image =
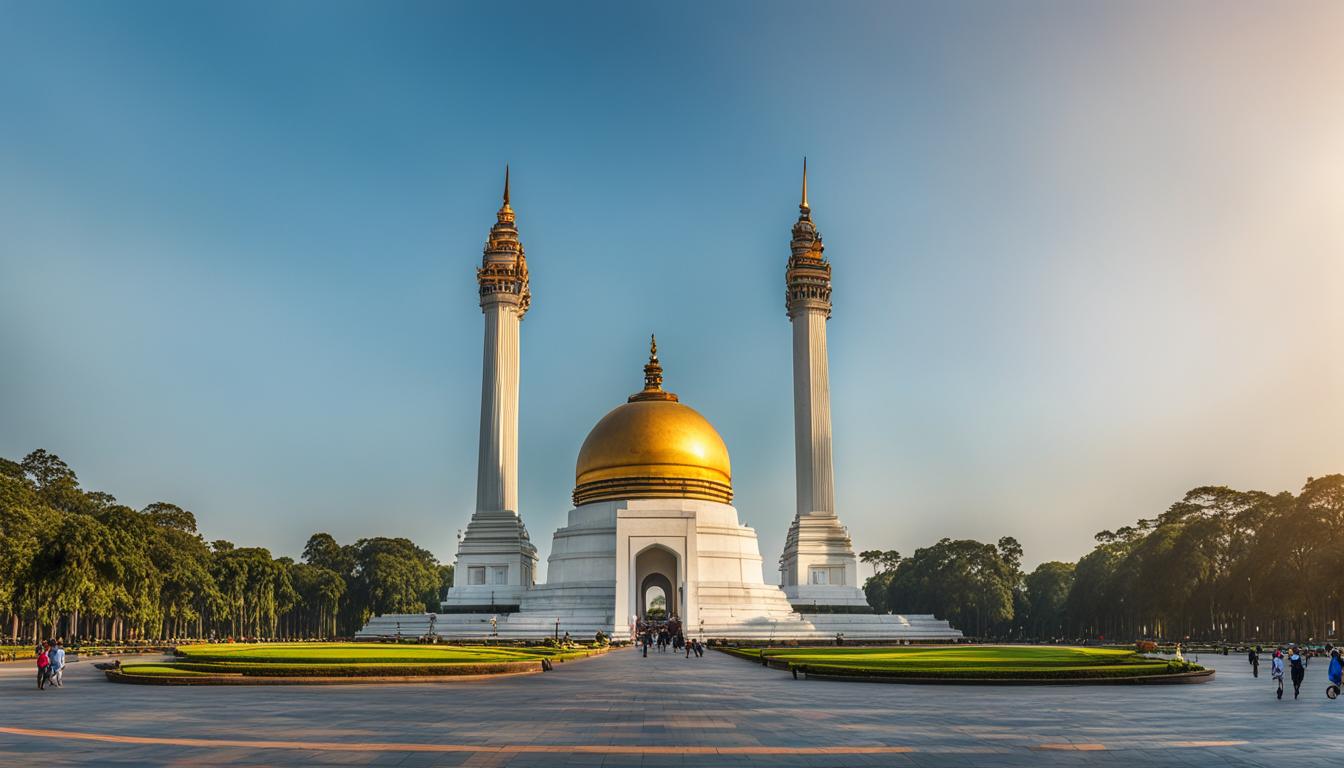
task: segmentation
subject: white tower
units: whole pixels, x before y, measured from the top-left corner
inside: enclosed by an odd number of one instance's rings
[[[482,265],[477,271],[480,304],[485,322],[483,370],[476,509],[459,545],[453,586],[443,604],[444,612],[508,612],[517,609],[523,594],[533,585],[537,554],[518,512],[517,496],[519,397],[519,328],[530,302],[528,270],[510,202],[509,173],[506,167],[503,202],[484,248]]]
[[[822,239],[812,220],[807,195],[806,159],[804,162],[800,215],[792,230],[791,253],[786,272],[786,304],[793,331],[793,372],[797,506],[780,562],[781,584],[795,609],[806,613],[814,610],[847,612],[868,610],[866,598],[859,588],[857,562],[848,533],[835,514],[826,324],[831,312],[831,266],[824,256]]]

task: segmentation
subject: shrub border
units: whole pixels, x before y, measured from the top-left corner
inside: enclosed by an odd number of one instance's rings
[[[832,680],[836,681],[916,684],[973,685],[1081,685],[1202,683],[1212,679],[1215,670],[1205,669],[1176,673],[1163,672],[1155,674],[1111,674],[1066,676],[1015,677],[1009,672],[1001,676],[979,677],[951,675],[929,676],[897,673],[887,674],[838,665],[823,665],[827,671],[811,671],[808,664],[800,664],[759,654],[751,654],[735,648],[717,648],[728,655],[777,670],[793,672],[796,678],[800,673],[804,679]]]
[[[559,655],[531,660],[485,663],[445,663],[422,665],[422,669],[433,670],[414,675],[387,674],[389,666],[374,664],[359,673],[341,676],[314,674],[279,674],[280,668],[287,666],[293,668],[296,664],[255,664],[246,671],[222,672],[215,668],[222,662],[167,661],[162,663],[178,665],[185,671],[199,672],[192,675],[142,675],[126,674],[120,669],[103,670],[110,682],[149,685],[321,685],[387,683],[432,683],[463,682],[542,673],[547,663],[582,660],[606,654],[607,649],[584,649],[587,651],[565,658]],[[312,672],[331,671],[318,662]],[[191,666],[212,667],[208,670],[192,670]]]
[[[107,678],[111,682],[127,684],[171,686],[256,686],[279,685],[353,685],[386,683],[409,684],[437,684],[478,681],[498,678],[541,674],[541,668],[539,664],[535,669],[487,674],[399,676],[302,677],[246,676],[239,674],[195,675],[177,677],[166,675],[128,675],[116,670],[103,670]]]

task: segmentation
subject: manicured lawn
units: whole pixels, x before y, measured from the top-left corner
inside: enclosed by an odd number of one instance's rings
[[[1191,664],[1189,669],[1164,660],[1146,658],[1134,651],[1125,649],[1046,646],[964,646],[937,647],[912,646],[900,647],[856,647],[729,649],[730,653],[747,659],[760,661],[763,656],[775,666],[787,664],[788,668],[812,673],[862,677],[975,679],[1081,679],[1146,676],[1199,669]]]
[[[269,643],[265,644],[206,644],[179,646],[176,652],[187,659],[201,661],[243,661],[257,663],[389,663],[396,662],[419,663],[463,663],[489,661],[531,660],[554,654],[546,649],[534,649],[432,645],[411,645],[360,643]]]
[[[267,643],[263,644],[203,644],[178,646],[178,660],[156,664],[130,664],[121,666],[126,675],[167,677],[201,675],[239,675],[245,677],[325,678],[332,677],[407,677],[493,674],[536,671],[543,659],[560,662],[599,652],[591,649],[572,649],[359,643]]]
[[[430,664],[457,663],[483,663],[517,661],[534,661],[543,658],[558,660],[584,657],[592,652],[586,649],[560,649],[536,647],[422,645],[368,643],[267,643],[263,644],[200,644],[177,647],[178,655],[190,661],[269,663],[324,663],[328,664],[395,663]]]

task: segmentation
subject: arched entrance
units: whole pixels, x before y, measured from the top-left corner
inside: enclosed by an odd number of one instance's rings
[[[662,573],[655,573],[649,575],[644,579],[640,589],[640,610],[639,615],[641,620],[651,618],[663,620],[675,614],[675,593],[670,581]],[[663,598],[660,605],[659,597]],[[655,615],[650,616],[652,610]]]
[[[679,578],[677,557],[672,551],[661,546],[655,545],[649,547],[637,554],[635,560],[636,582],[638,590],[635,596],[638,618],[642,621],[647,618],[651,600],[660,589],[665,599],[665,613],[662,618],[680,615],[680,595],[677,586],[680,582]]]

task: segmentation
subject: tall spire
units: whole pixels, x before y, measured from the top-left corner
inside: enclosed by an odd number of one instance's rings
[[[831,267],[824,255],[824,246],[821,235],[811,217],[807,188],[807,161],[805,156],[803,163],[802,191],[798,219],[792,227],[791,254],[786,267],[786,305],[791,318],[796,311],[810,307],[824,310],[828,318],[830,313]]]
[[[510,181],[509,166],[506,162],[506,171],[503,196],[503,208],[510,208]]]
[[[807,160],[804,156],[803,163],[802,188],[801,197],[801,201],[799,206],[800,212],[806,218],[810,212],[810,208],[808,200],[807,183]]]
[[[634,402],[644,400],[664,400],[676,402],[679,398],[674,394],[662,389],[662,378],[663,370],[657,355],[657,349],[656,336],[651,333],[649,361],[644,367],[645,383],[643,390],[629,397],[627,402]]]
[[[519,297],[518,311],[520,315],[525,314],[530,304],[530,289],[525,251],[519,239],[515,213],[510,204],[510,166],[506,164],[502,204],[497,213],[497,221],[491,229],[484,248],[482,265],[477,272],[481,298],[483,302],[491,295],[497,293],[510,293]]]

